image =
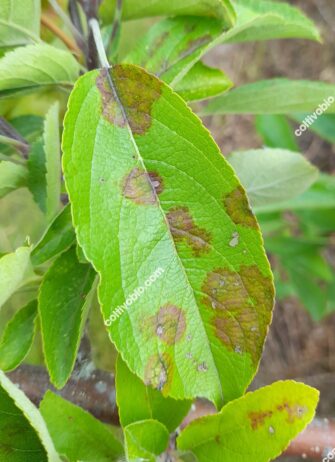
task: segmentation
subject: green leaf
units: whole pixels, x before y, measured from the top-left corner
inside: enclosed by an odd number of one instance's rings
[[[174,89],[181,97],[187,101],[191,101],[200,100],[216,96],[230,89],[233,85],[224,72],[218,69],[212,68],[205,65],[201,62],[197,62],[179,83],[175,85]]]
[[[279,456],[286,448],[291,440],[309,424],[313,418],[318,401],[319,391],[304,384],[291,381],[281,381],[260,389],[226,405],[220,413],[204,417],[192,422],[182,432],[177,441],[178,447],[184,450],[191,450],[197,457],[200,462],[204,461],[219,462],[244,462],[249,459],[255,462],[267,462]]]
[[[298,153],[281,149],[273,149],[265,148],[264,149],[245,151],[232,153],[229,157],[229,161],[235,170],[242,184],[246,190],[252,204],[257,207],[287,200],[294,198],[306,191],[318,178],[318,169],[308,162],[305,157]]]
[[[264,252],[258,226],[251,212],[243,189],[208,132],[182,99],[165,84],[135,65],[118,65],[109,72],[94,70],[79,79],[70,98],[63,137],[63,162],[66,184],[72,206],[73,218],[78,240],[86,256],[100,275],[99,299],[110,336],[128,367],[147,384],[162,391],[163,395],[178,399],[191,399],[197,396],[207,397],[218,405],[242,394],[256,371],[270,319],[273,302],[272,276]],[[144,286],[150,275],[154,283]],[[130,309],[121,308],[127,300]]]
[[[69,51],[65,51],[44,43],[43,44],[29,45],[25,47],[21,47],[7,53],[4,57],[0,59],[0,97],[12,96],[16,91],[33,91],[42,87],[54,85],[69,86],[71,87],[79,74],[79,64]]]
[[[299,147],[296,142],[292,127],[286,117],[282,115],[257,115],[256,118],[256,127],[258,132],[262,138],[264,143],[267,147],[278,148],[286,149],[292,151],[299,151]]]
[[[36,141],[37,138],[42,135],[43,131],[43,125],[44,121],[43,117],[32,115],[22,115],[9,120],[9,122],[14,129],[30,144]],[[7,146],[3,144],[0,144],[0,149],[1,153],[6,155],[10,155],[16,152],[12,146]]]
[[[125,0],[123,4],[123,9],[122,13],[123,19],[135,19],[154,16],[183,16],[187,15],[215,17],[225,22],[230,27],[235,21],[235,12],[230,0],[184,0],[181,2],[178,0],[172,0],[168,2],[160,0],[155,0],[145,1],[140,3],[135,0]],[[116,0],[105,0],[100,7],[100,13],[103,20],[111,22],[114,15]]]
[[[66,250],[75,243],[75,233],[72,225],[71,214],[71,210],[68,204],[55,218],[50,225],[41,239],[34,248],[31,254],[31,258],[33,265],[37,266],[42,264]]]
[[[28,171],[27,185],[29,190],[33,196],[34,200],[44,214],[47,209],[46,198],[46,161],[44,147],[43,142],[43,138],[41,137],[31,145],[29,156],[27,163]]]
[[[312,124],[307,124],[309,125],[308,129],[316,133],[322,138],[328,141],[333,144],[335,144],[335,114],[322,114],[315,120],[314,120]],[[289,117],[298,122],[301,123],[307,118],[310,117],[310,113],[304,113],[300,114],[290,114]]]
[[[20,247],[13,253],[8,254],[0,258],[0,308],[15,291],[27,282],[32,275],[32,270],[30,262],[30,257],[31,247]]]
[[[169,434],[166,428],[158,421],[151,419],[129,424],[124,430],[127,459],[130,462],[134,462],[140,460],[144,460],[150,462],[156,462],[158,456],[166,450],[169,440]]]
[[[45,359],[52,383],[58,388],[62,388],[66,383],[73,369],[91,301],[93,283],[95,274],[90,265],[86,265],[78,263],[75,247],[73,247],[59,256],[45,275],[40,288],[39,299],[39,310]]]
[[[8,379],[2,371],[0,372],[0,460],[8,462],[49,462],[62,462],[56,452],[44,421],[39,412],[23,393]]]
[[[317,110],[321,104],[325,104],[326,112],[331,113],[335,113],[335,85],[320,82],[297,80],[291,80],[278,78],[244,85],[224,95],[218,97],[210,101],[208,105],[202,110],[202,115],[225,114],[231,113],[236,114],[248,113],[249,114],[284,114],[307,111],[312,112]],[[324,103],[329,98],[333,98],[332,103]]]
[[[60,146],[59,123],[59,104],[57,101],[49,110],[45,119],[43,140],[44,140],[45,163],[46,173],[46,213],[49,220],[53,218],[59,212],[60,206],[61,182],[61,159]]]
[[[127,426],[138,421],[153,419],[161,422],[171,433],[177,428],[187,414],[191,405],[191,401],[177,401],[170,398],[164,398],[159,391],[146,386],[138,377],[131,372],[120,356],[118,356],[116,370],[116,396],[118,407],[120,421],[123,427]],[[128,399],[131,395],[131,400]]]
[[[18,311],[6,326],[3,336],[0,342],[0,369],[7,371],[13,370],[24,360],[30,349],[35,335],[35,324],[37,313],[37,302],[34,300]]]
[[[40,410],[46,422],[55,445],[59,453],[65,455],[69,462],[76,462],[80,460],[87,462],[116,462],[123,453],[123,448],[120,442],[116,439],[111,431],[103,424],[81,408],[52,393],[51,391],[47,391],[40,405]],[[64,427],[66,422],[66,432]]]
[[[40,0],[1,0],[0,9],[0,47],[12,47],[22,45],[33,42],[39,41],[41,7]]]
[[[26,185],[28,174],[27,170],[24,166],[8,161],[0,161],[0,199],[6,195],[10,192]]]

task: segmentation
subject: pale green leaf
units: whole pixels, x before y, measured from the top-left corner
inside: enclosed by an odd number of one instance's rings
[[[85,411],[51,392],[48,390],[40,405],[40,411],[44,418],[55,445],[59,453],[65,455],[69,462],[85,461],[86,462],[116,462],[123,453],[123,448],[120,442],[116,439],[111,431],[102,423]]]
[[[1,0],[0,5],[0,47],[11,47],[39,41],[40,26],[41,4],[41,0]]]
[[[9,161],[0,161],[0,198],[4,197],[5,195],[14,190],[26,185],[28,174],[27,169],[22,165],[17,164]]]
[[[34,300],[18,311],[6,326],[2,339],[0,341],[0,369],[7,371],[13,370],[24,360],[30,349],[35,335],[35,322],[37,314],[37,302]]]
[[[284,451],[291,440],[309,424],[313,418],[318,401],[319,391],[304,384],[291,381],[281,381],[260,389],[226,405],[220,413],[200,418],[187,426],[182,432],[177,441],[178,447],[184,450],[191,450],[197,457],[200,462],[244,462],[248,460],[255,462],[267,462],[274,459]]]
[[[63,136],[63,160],[66,184],[72,206],[73,219],[79,243],[88,259],[100,275],[99,299],[110,336],[130,369],[149,385],[176,399],[191,399],[197,396],[207,397],[218,405],[242,394],[256,371],[270,319],[273,302],[272,277],[264,251],[258,226],[251,212],[243,189],[208,132],[182,99],[165,84],[135,65],[118,65],[109,72],[94,70],[79,79],[70,98]],[[150,275],[154,283],[144,286]],[[119,308],[127,301],[129,309]],[[148,287],[139,294],[138,287]]]
[[[306,191],[318,178],[318,169],[308,162],[305,157],[296,152],[280,149],[276,149],[264,148],[264,149],[245,151],[232,153],[229,157],[229,161],[235,170],[242,184],[246,190],[253,206],[258,206],[267,205],[292,199]]]
[[[68,86],[72,86],[79,74],[79,64],[69,51],[62,50],[44,43],[42,44],[24,46],[9,52],[0,59],[0,98],[10,96],[17,91],[35,90],[42,87],[54,85]]]
[[[75,233],[72,225],[71,214],[71,210],[68,204],[55,218],[50,225],[43,236],[33,249],[31,256],[32,263],[37,266],[42,264],[69,248],[75,241]]]
[[[169,433],[162,423],[153,419],[145,420],[128,425],[124,430],[126,455],[129,462],[133,462],[141,460],[152,462],[156,462],[158,456],[166,450],[169,440]]]
[[[24,284],[33,274],[30,262],[31,247],[20,247],[15,252],[3,256],[0,260],[0,308],[14,292]]]
[[[62,462],[57,454],[44,421],[39,411],[28,399],[21,390],[14,385],[5,375],[1,370],[0,373],[0,460],[8,462],[47,462]]]
[[[177,401],[170,398],[166,398],[162,396],[161,392],[145,385],[138,377],[131,372],[120,356],[118,356],[116,370],[116,396],[120,421],[123,427],[141,420],[154,419],[160,422],[171,432],[177,428],[187,414],[191,405],[191,401]],[[131,395],[131,400],[128,399]]]
[[[52,383],[58,388],[62,388],[67,381],[73,369],[91,301],[92,292],[91,291],[95,275],[90,265],[79,264],[74,246],[58,257],[45,275],[41,285],[38,302],[45,359]]]
[[[254,114],[285,114],[308,111],[314,113],[318,116],[317,110],[323,112],[320,105],[324,105],[325,112],[330,113],[335,113],[335,85],[329,84],[322,82],[282,79],[278,78],[244,85],[226,94],[213,99],[209,103],[202,111],[202,115],[226,114],[230,113],[237,114],[247,113]],[[326,103],[330,97],[330,101]]]

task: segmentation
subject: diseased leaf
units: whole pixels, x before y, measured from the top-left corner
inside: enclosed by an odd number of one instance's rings
[[[299,153],[281,149],[274,149],[267,148],[263,149],[238,152],[232,153],[229,157],[229,161],[235,170],[250,199],[252,205],[257,206],[267,205],[292,199],[306,191],[318,178],[318,169],[311,164]]]
[[[160,391],[148,387],[135,375],[131,372],[119,355],[118,357],[116,371],[116,396],[119,413],[120,421],[123,427],[139,421],[150,419],[154,419],[161,422],[171,433],[177,428],[187,414],[191,405],[191,401],[177,401],[170,398],[163,397]],[[131,395],[131,400],[128,399]]]
[[[66,250],[75,243],[75,233],[72,225],[71,214],[71,210],[69,204],[62,209],[62,210],[55,218],[50,225],[41,239],[34,248],[31,254],[32,263],[36,266],[40,265]]]
[[[190,450],[197,456],[199,462],[205,461],[218,462],[244,462],[248,460],[260,462],[267,462],[279,456],[286,448],[291,440],[309,424],[313,418],[318,401],[319,391],[304,384],[291,381],[281,381],[247,394],[239,399],[228,404],[217,414],[203,417],[194,421],[185,428],[178,438],[177,442],[179,449]]]
[[[293,130],[293,129],[286,116],[282,115],[272,115],[260,115],[256,116],[256,127],[258,132],[262,138],[264,143],[267,147],[280,148],[298,152],[300,147],[297,145]]]
[[[143,460],[150,462],[156,462],[158,456],[166,450],[169,440],[169,433],[162,423],[153,419],[145,420],[128,425],[124,430],[125,440],[125,447],[128,461],[133,462]]]
[[[1,370],[0,372],[0,460],[8,462],[41,462],[62,462],[56,452],[44,421],[38,410],[35,407],[28,399],[21,390],[16,387],[5,375]]]
[[[248,113],[253,114],[286,114],[306,111],[313,112],[317,110],[320,111],[319,105],[323,104],[326,112],[331,113],[335,113],[335,85],[320,82],[296,80],[292,80],[277,78],[244,85],[226,94],[213,99],[209,103],[202,111],[202,115],[225,114],[231,113],[236,114]]]
[[[17,164],[9,161],[0,161],[0,199],[6,195],[10,192],[26,185],[27,178],[28,174],[27,169],[22,165]]]
[[[28,280],[33,274],[30,262],[30,257],[31,247],[20,247],[13,253],[5,255],[0,258],[0,309],[10,296]]]
[[[18,311],[6,326],[2,339],[0,341],[0,369],[7,371],[13,370],[24,360],[30,349],[35,335],[35,322],[37,314],[37,302],[34,300]]]
[[[218,69],[212,68],[205,65],[201,62],[197,62],[179,83],[174,88],[177,93],[184,99],[187,101],[195,101],[210,98],[218,95],[230,89],[233,85],[224,72]]]
[[[199,396],[207,397],[220,407],[222,403],[242,394],[255,373],[270,320],[273,303],[272,277],[264,251],[258,225],[251,212],[243,189],[208,132],[179,96],[161,81],[136,66],[119,64],[110,71],[92,71],[79,80],[70,98],[63,137],[64,169],[78,241],[86,256],[100,275],[99,297],[104,317],[112,340],[130,369],[149,385],[176,399],[189,399]],[[127,301],[128,309],[121,307]]]
[[[76,406],[51,392],[47,391],[40,405],[40,410],[47,424],[50,433],[57,449],[60,454],[64,454],[69,462],[76,462],[80,460],[87,462],[116,462],[123,453],[123,448],[121,444],[114,436],[107,426],[103,424],[81,408]],[[66,431],[64,431],[64,424],[66,421]]]
[[[90,265],[79,264],[74,246],[58,257],[45,275],[40,288],[39,299],[39,310],[45,359],[52,383],[58,388],[62,388],[66,383],[73,369],[91,301],[92,292],[91,291],[95,275]]]
[[[41,7],[40,0],[1,0],[0,7],[0,47],[10,47],[28,44],[29,43],[39,41]]]
[[[10,96],[18,91],[33,91],[41,87],[55,85],[68,86],[72,86],[79,74],[79,64],[69,51],[65,51],[44,43],[42,44],[24,46],[9,52],[0,59],[0,98]]]

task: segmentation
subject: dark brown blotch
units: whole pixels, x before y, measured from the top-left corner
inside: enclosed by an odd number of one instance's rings
[[[128,199],[139,205],[157,205],[157,196],[163,191],[164,187],[163,180],[157,172],[147,172],[143,169],[139,167],[134,167],[129,174],[128,173],[122,182],[122,194]]]
[[[235,224],[243,225],[249,227],[253,228],[258,229],[258,225],[255,217],[252,212],[245,192],[241,186],[239,186],[230,193],[224,196],[223,201],[225,209],[227,213]]]
[[[100,92],[101,96],[102,114],[105,119],[112,124],[121,127],[126,127],[126,121],[123,114],[121,109],[115,97],[108,79],[108,70],[103,68],[100,72],[96,80],[97,87]]]
[[[174,345],[181,340],[185,332],[186,328],[186,319],[183,310],[171,304],[168,304],[162,307],[161,307],[158,313],[154,318],[154,324],[155,334],[164,342],[170,345]]]
[[[209,231],[196,225],[187,207],[176,207],[171,209],[167,214],[167,217],[170,229],[175,242],[184,242],[192,249],[193,255],[197,257],[210,251],[211,247],[212,236]]]
[[[170,358],[166,353],[158,354],[152,355],[149,359],[147,364],[145,368],[144,376],[144,380],[145,384],[150,386],[161,391],[167,391],[172,381],[172,362]]]
[[[291,424],[295,422],[298,419],[302,418],[302,416],[306,413],[307,409],[305,407],[301,406],[298,404],[293,404],[288,401],[289,400],[284,400],[283,403],[277,406],[277,410],[280,412],[284,412],[288,415],[287,416],[286,422]]]
[[[272,410],[266,410],[268,411],[251,412],[247,415],[250,421],[252,429],[255,430],[264,425],[266,419],[270,418],[274,415]]]

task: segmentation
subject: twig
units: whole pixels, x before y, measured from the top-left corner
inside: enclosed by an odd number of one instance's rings
[[[89,19],[89,25],[92,32],[97,52],[101,67],[108,69],[110,65],[108,61],[102,38],[100,29],[98,21],[94,18]]]
[[[69,37],[44,13],[42,13],[41,18],[41,23],[52,32],[66,45],[68,49],[74,53],[78,58],[81,56],[81,51],[75,42],[72,41],[70,37]]]
[[[0,117],[0,136],[2,139],[0,142],[3,142],[5,144],[9,144],[16,148],[18,152],[22,155],[24,159],[27,159],[29,151],[29,145],[27,141],[23,138],[17,130],[2,117]]]

